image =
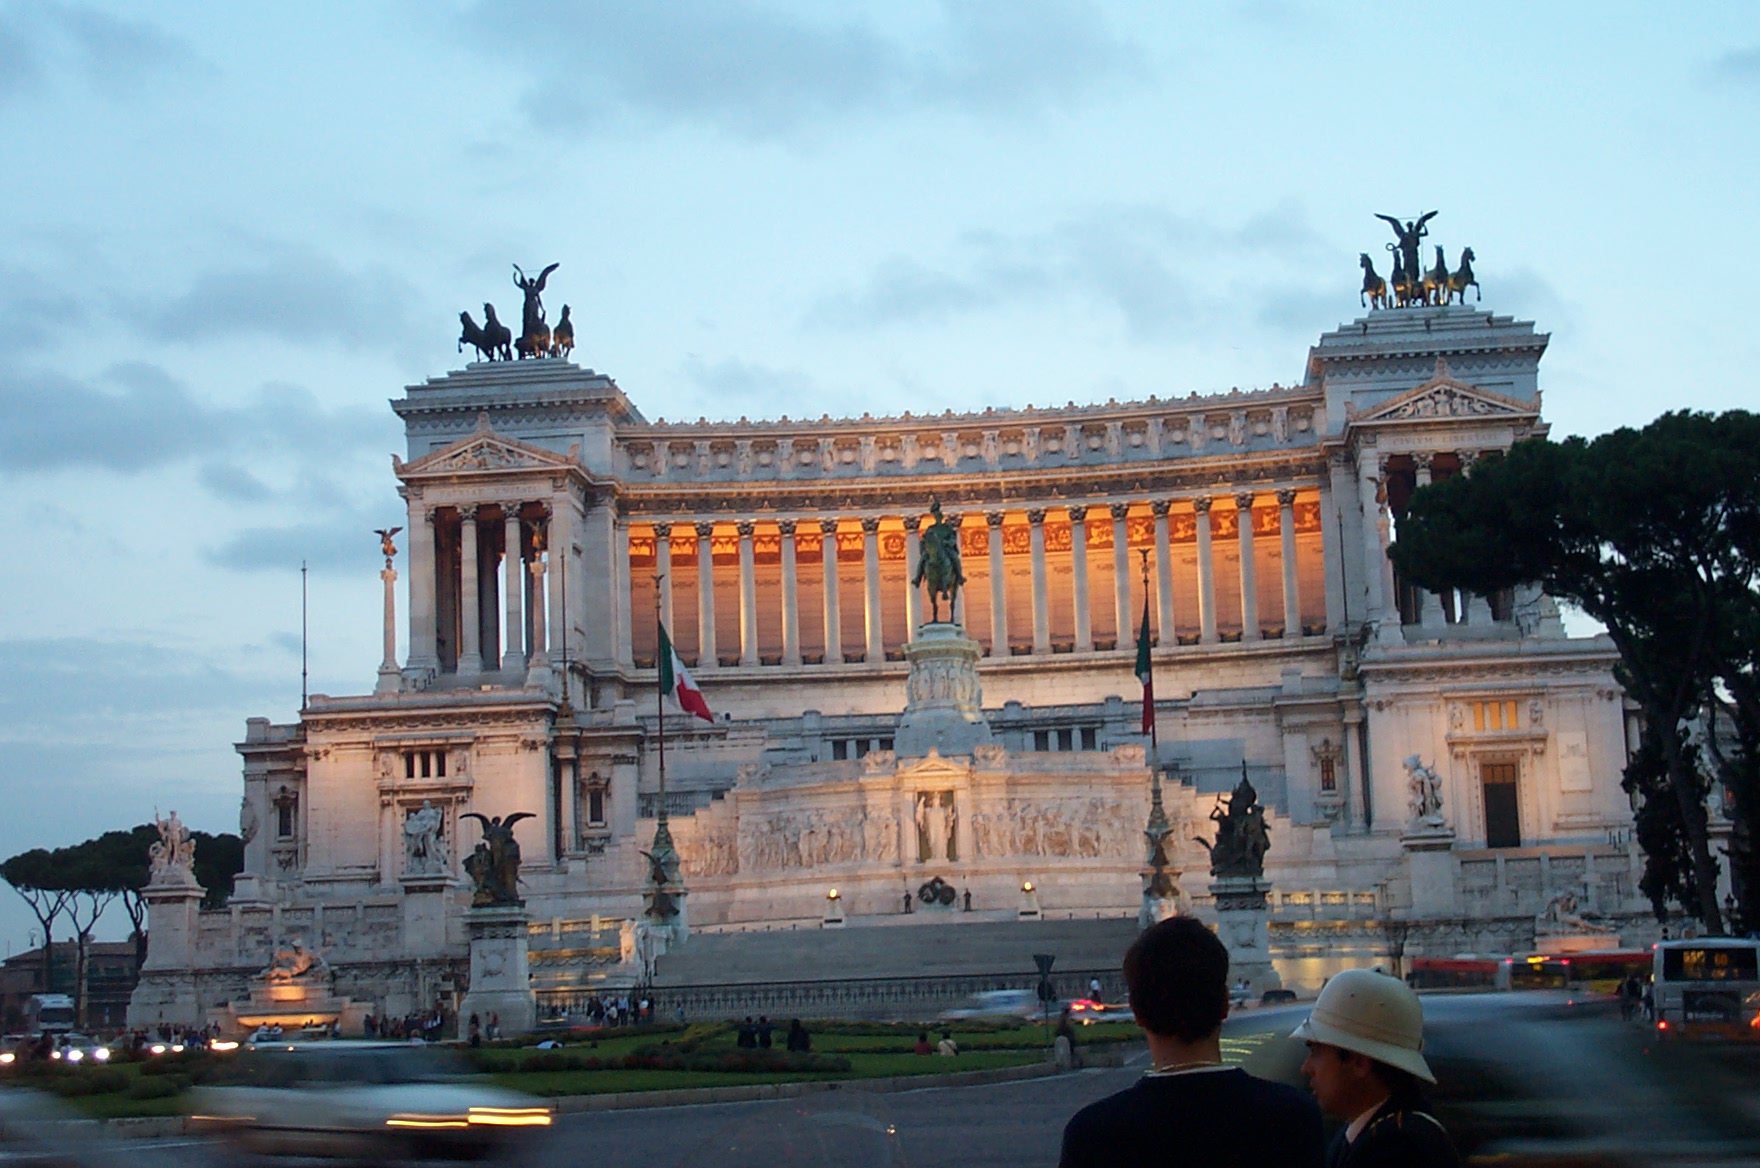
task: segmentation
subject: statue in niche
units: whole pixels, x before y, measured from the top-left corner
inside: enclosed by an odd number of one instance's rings
[[[1408,775],[1411,814],[1414,821],[1428,827],[1442,827],[1445,821],[1441,813],[1443,802],[1441,790],[1443,780],[1435,768],[1424,764],[1419,755],[1413,754],[1404,760],[1403,765]]]
[[[926,791],[918,793],[915,816],[918,830],[918,862],[956,859],[953,846],[954,816],[951,791]]]
[[[406,853],[405,871],[407,875],[436,875],[445,873],[446,861],[443,833],[443,813],[428,800],[424,800],[420,808],[407,814],[403,830]]]
[[[490,818],[474,812],[464,813],[463,818],[474,818],[481,823],[483,836],[470,857],[465,858],[464,866],[474,885],[472,907],[482,907],[524,904],[518,894],[518,876],[521,860],[520,848],[513,834],[513,825],[523,818],[535,818],[534,813],[518,812],[507,816]]]
[[[930,513],[935,521],[922,531],[917,567],[910,582],[913,589],[927,581],[931,610],[930,623],[939,623],[939,602],[944,595],[949,605],[951,621],[958,589],[965,583],[962,567],[958,526],[943,518],[938,498],[931,502]]]
[[[1268,825],[1263,807],[1258,804],[1256,791],[1247,777],[1244,761],[1241,779],[1230,796],[1219,796],[1209,818],[1218,825],[1215,842],[1200,838],[1196,840],[1211,854],[1211,875],[1220,878],[1260,878],[1263,874],[1264,859],[1270,845]]]

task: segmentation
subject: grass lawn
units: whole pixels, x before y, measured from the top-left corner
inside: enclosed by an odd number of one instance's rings
[[[129,1098],[124,1091],[66,1099],[65,1103],[84,1117],[98,1119],[124,1118],[158,1116],[172,1116],[184,1114],[188,1100],[182,1095],[146,1100]]]
[[[497,1085],[539,1096],[552,1096],[820,1080],[847,1080],[918,1074],[927,1075],[1033,1064],[1043,1060],[1043,1052],[1036,1050],[971,1052],[952,1058],[906,1054],[850,1054],[851,1069],[846,1072],[771,1072],[755,1073],[649,1070],[622,1070],[535,1072],[501,1072],[489,1076]]]

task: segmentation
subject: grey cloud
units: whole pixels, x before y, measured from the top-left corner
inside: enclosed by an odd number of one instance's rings
[[[0,467],[14,473],[82,466],[132,473],[222,451],[335,456],[338,452],[396,445],[396,429],[380,412],[363,408],[324,410],[309,393],[290,386],[269,386],[238,406],[202,403],[157,366],[137,362],[112,368],[96,384],[41,370],[0,368],[0,414],[7,422],[0,430]],[[224,473],[203,478],[225,494]],[[235,475],[230,484],[235,492],[243,483]]]
[[[1073,99],[1106,80],[1142,70],[1134,47],[1111,34],[1093,7],[1067,2],[947,4],[909,40],[889,37],[862,20],[824,17],[811,5],[788,14],[758,3],[704,0],[658,5],[527,0],[521,4],[482,5],[469,14],[463,32],[493,52],[512,57],[535,80],[525,102],[533,121],[542,126],[592,121],[629,110],[671,121],[703,122],[755,139],[784,135],[828,115],[921,108],[951,108],[977,112],[1030,109]],[[544,28],[543,36],[508,35],[516,28]]]
[[[199,479],[204,488],[217,497],[239,502],[265,502],[274,496],[273,490],[244,467],[225,462],[207,462],[200,468]]]
[[[1300,210],[1287,205],[1250,215],[1239,226],[1225,227],[1173,215],[1152,206],[1101,207],[1066,219],[1040,231],[1013,236],[988,231],[967,233],[957,244],[951,261],[937,268],[907,257],[894,257],[878,265],[863,285],[827,294],[805,315],[808,326],[858,329],[913,320],[948,320],[960,314],[1055,298],[1082,297],[1107,307],[1120,318],[1128,335],[1138,341],[1191,334],[1214,319],[1283,292],[1289,282],[1314,264],[1344,262],[1309,228]],[[1263,322],[1281,323],[1275,312]]]
[[[40,349],[52,341],[57,330],[82,326],[88,318],[82,302],[58,281],[39,272],[12,265],[0,264],[0,318],[8,322],[9,342],[14,351],[32,351]],[[0,28],[0,96],[4,95],[8,68],[4,30]]]
[[[1712,68],[1713,75],[1719,80],[1740,82],[1750,84],[1760,82],[1760,47],[1752,47],[1727,53],[1717,59]]]
[[[325,339],[352,348],[392,348],[415,335],[410,308],[417,296],[402,278],[383,270],[350,272],[323,255],[298,253],[279,255],[259,262],[199,273],[182,296],[154,303],[136,302],[120,304],[121,313],[142,329],[171,340],[200,341],[232,336],[268,336],[299,345]]]
[[[387,507],[387,514],[340,517],[328,521],[252,528],[239,532],[220,546],[205,553],[208,561],[217,566],[239,571],[296,571],[303,561],[312,572],[352,574],[370,573],[379,560],[378,543],[372,532],[389,517],[395,526],[399,518],[394,507]]]
[[[0,9],[0,99],[44,85],[51,77],[76,76],[92,89],[113,101],[137,97],[151,84],[162,79],[211,74],[214,70],[184,42],[146,21],[123,18],[89,7],[36,0]]]

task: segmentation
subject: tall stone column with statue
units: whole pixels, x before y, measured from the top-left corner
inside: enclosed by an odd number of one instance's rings
[[[1210,851],[1212,883],[1208,886],[1213,897],[1219,935],[1229,950],[1231,983],[1245,982],[1250,994],[1281,987],[1281,981],[1270,959],[1268,894],[1270,886],[1263,873],[1270,840],[1265,808],[1260,804],[1243,762],[1240,782],[1229,796],[1219,796],[1209,818],[1217,825],[1215,841],[1197,840]]]
[[[530,812],[517,812],[493,819],[471,811],[460,817],[479,820],[483,836],[463,865],[473,884],[472,902],[466,918],[470,939],[470,987],[459,1007],[460,1035],[464,1037],[472,1013],[484,1019],[491,1013],[499,1016],[501,1029],[510,1036],[529,1032],[536,1023],[536,1002],[529,975],[529,916],[518,888],[521,851],[512,829],[519,820],[536,817]]]
[[[148,952],[126,1013],[129,1027],[167,1025],[199,1026],[204,1023],[194,981],[200,905],[205,893],[192,871],[196,844],[174,809],[168,816],[154,820],[160,837],[149,845],[149,881],[141,892],[147,906]]]
[[[944,756],[970,755],[975,747],[995,741],[981,708],[982,694],[976,665],[984,649],[953,619],[954,603],[965,580],[961,562],[957,521],[943,517],[938,499],[929,508],[933,522],[921,530],[919,554],[910,587],[926,589],[930,619],[914,630],[904,650],[911,667],[907,683],[907,703],[895,735],[895,752],[900,758],[925,757],[932,748]],[[947,620],[941,618],[941,603],[948,604]]]

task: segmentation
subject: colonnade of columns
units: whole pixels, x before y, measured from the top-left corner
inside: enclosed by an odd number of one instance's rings
[[[519,672],[548,668],[549,644],[547,610],[553,607],[560,613],[559,581],[548,581],[544,539],[553,519],[548,503],[507,502],[457,505],[457,575],[442,582],[436,529],[442,509],[411,500],[409,528],[409,669],[432,674],[450,664],[462,678],[490,672]],[[502,577],[498,588],[481,577],[485,560],[481,541],[493,538],[495,524],[501,524],[500,554]],[[455,637],[453,661],[442,661],[440,591],[443,584],[451,601],[449,639]],[[501,620],[505,621],[498,654],[484,643],[485,620]],[[504,614],[485,614],[482,605],[499,591]],[[534,538],[525,538],[528,525]]]
[[[1369,622],[1375,627],[1377,639],[1385,643],[1403,643],[1397,585],[1388,551],[1394,534],[1392,508],[1388,498],[1389,462],[1395,455],[1380,453],[1367,444],[1356,451],[1359,500],[1362,516],[1362,562]],[[1427,637],[1440,636],[1449,624],[1441,594],[1425,590],[1420,593],[1417,623]],[[1457,618],[1469,627],[1488,627],[1494,622],[1489,600],[1477,594],[1461,593]],[[1410,453],[1415,487],[1431,485],[1436,451]],[[1465,473],[1479,456],[1478,450],[1452,451],[1460,463],[1460,473]]]
[[[1052,654],[1052,603],[1046,545],[1046,519],[1061,509],[1070,523],[1070,612],[1058,614],[1066,631],[1073,624],[1073,652],[1088,653],[1095,649],[1087,523],[1094,505],[1026,508],[1030,573],[1031,655]],[[738,657],[723,658],[718,638],[712,543],[718,525],[702,520],[683,530],[694,532],[696,565],[697,671],[712,670],[734,660],[741,668],[760,665],[759,598],[755,544],[757,521],[743,518],[730,523],[737,535]],[[860,654],[867,663],[883,660],[886,645],[881,564],[881,516],[817,519],[827,568],[821,571],[824,663],[833,664],[846,660],[840,577],[835,565],[839,524],[854,521],[861,528]],[[1241,491],[1232,497],[1238,515],[1242,641],[1262,640],[1252,511],[1269,496],[1277,501],[1281,567],[1282,637],[1295,640],[1303,636],[1294,508],[1297,491],[1285,488],[1271,492]],[[811,519],[778,519],[782,666],[803,665],[797,535]],[[1140,570],[1131,561],[1128,524],[1131,502],[1105,504],[1111,519],[1115,648],[1127,652],[1134,644],[1137,620],[1132,611],[1131,583]],[[1007,512],[986,510],[990,656],[1010,657],[1009,603],[1002,532]],[[1211,496],[1189,498],[1197,518],[1198,643],[1218,644],[1216,553],[1210,524]],[[1173,499],[1152,499],[1154,572],[1161,644],[1175,644],[1172,536],[1169,519]],[[676,522],[653,522],[660,615],[670,629],[674,606],[673,539],[682,529]],[[905,578],[908,583],[920,552],[920,516],[904,516]],[[920,591],[907,586],[903,613],[910,633],[927,617]],[[624,660],[633,660],[625,631]]]

